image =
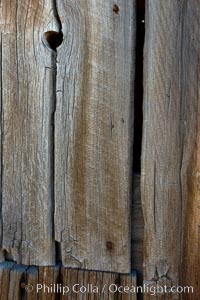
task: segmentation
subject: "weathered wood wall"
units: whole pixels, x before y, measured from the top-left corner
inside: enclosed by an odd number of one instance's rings
[[[1,0],[0,5],[0,122],[0,182],[1,196],[0,207],[0,260],[9,259],[21,264],[41,266],[55,265],[57,259],[66,267],[129,273],[131,266],[131,215],[132,219],[132,266],[141,269],[143,225],[140,203],[140,176],[135,176],[132,209],[131,213],[134,80],[135,66],[135,24],[136,14],[135,1],[87,0],[47,0],[11,1]],[[146,0],[144,66],[144,110],[141,181],[141,195],[145,225],[144,250],[144,283],[152,285],[178,285],[194,287],[194,295],[158,295],[159,299],[198,299],[200,292],[199,276],[200,272],[199,247],[200,218],[199,209],[199,173],[199,62],[200,34],[199,30],[200,4],[198,0]],[[22,273],[36,281],[47,276],[56,282],[59,271],[63,280],[71,276],[82,282],[97,273],[81,271],[61,271],[56,267],[39,269],[33,267],[17,266],[12,263],[2,263],[0,278],[2,300],[24,296],[15,288],[21,280]],[[145,295],[146,300],[154,296]],[[115,280],[116,275],[109,275]],[[35,299],[33,294],[28,298]]]
[[[199,201],[199,122],[200,118],[199,111],[200,100],[199,95],[199,73],[200,33],[199,29],[200,11],[200,2],[196,0],[171,1],[149,0],[146,4],[146,32],[144,56],[144,121],[141,184],[141,190],[145,224],[144,275],[146,283],[154,284],[179,285],[194,286],[194,294],[186,295],[170,295],[171,299],[198,299],[200,294],[199,276],[200,272],[199,245],[200,238],[199,233],[200,220]],[[150,295],[145,298],[150,299]]]
[[[133,117],[134,62],[135,28],[135,1],[129,0],[125,2],[120,0],[115,3],[110,0],[76,0],[54,1],[50,0],[10,1],[2,0],[0,4],[0,43],[1,121],[1,237],[2,260],[8,258],[21,264],[32,265],[55,265],[56,258],[61,260],[64,266],[120,272],[129,272],[131,267],[130,253],[131,247],[131,225],[130,220],[132,173]],[[63,43],[56,49],[63,33]]]

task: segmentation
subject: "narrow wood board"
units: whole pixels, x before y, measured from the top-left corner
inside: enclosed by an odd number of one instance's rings
[[[9,288],[10,280],[10,272],[13,267],[16,264],[13,262],[8,262],[4,261],[4,262],[0,264],[0,299],[7,299],[8,297]]]
[[[21,282],[23,281],[24,273],[25,275],[27,268],[28,270],[28,266],[22,265],[18,265],[16,263],[10,271],[9,281],[8,298],[6,299],[10,300],[14,299],[19,300],[23,299],[24,295],[24,291],[21,287]]]
[[[62,45],[57,49],[57,81],[56,90],[57,96],[55,118],[55,238],[60,244],[63,266],[106,271],[130,272],[130,211],[132,178],[131,173],[132,162],[133,122],[133,98],[135,31],[135,1],[128,1],[88,0],[64,1],[58,0],[57,3],[59,16],[61,21],[64,38]]]
[[[56,19],[53,14],[52,0],[38,1],[33,0],[27,1],[12,1],[2,0],[0,7],[0,43],[1,71],[0,75],[1,89],[1,169],[2,195],[2,224],[1,228],[2,242],[2,248],[7,255],[19,263],[34,265],[47,265],[55,263],[55,255],[52,222],[52,160],[52,117],[54,110],[54,90],[53,85],[55,74],[55,55],[53,51],[45,46],[42,40],[45,32],[56,27]]]
[[[182,26],[183,30],[182,45],[182,99],[183,103],[182,122],[182,136],[183,141],[182,158],[181,170],[182,204],[182,239],[181,243],[182,249],[181,264],[181,285],[186,286],[193,287],[195,293],[184,294],[182,299],[187,300],[199,299],[200,293],[200,208],[200,75],[200,63],[199,59],[200,47],[200,2],[196,0],[192,1],[186,1],[183,5],[183,15]]]
[[[40,267],[39,270],[39,277],[38,282],[41,286],[40,288],[39,286],[38,299],[41,300],[56,300],[58,297],[58,295],[56,291],[57,289],[57,285],[59,282],[59,277],[60,267],[61,266],[57,265],[54,267]],[[32,284],[33,286],[33,290],[35,290],[35,286]]]
[[[39,282],[39,272],[38,267],[32,266],[27,269],[25,279],[26,280],[25,283],[27,287],[27,290],[24,291],[25,297],[26,300],[38,300],[39,298],[39,293],[37,292],[37,288],[35,288]],[[21,282],[21,289],[23,289],[23,282]]]
[[[198,283],[200,271],[199,258],[199,226],[200,222],[199,205],[199,189],[198,185],[199,163],[198,151],[199,139],[199,38],[200,1],[161,1],[155,0],[146,2],[146,29],[144,59],[144,118],[141,183],[141,192],[145,224],[144,276],[146,284],[174,286],[183,285],[194,286],[195,294],[182,294],[182,299],[196,299],[199,295],[199,287]],[[159,299],[180,299],[180,293],[169,295],[159,295]],[[154,296],[146,295],[145,299],[154,299]]]

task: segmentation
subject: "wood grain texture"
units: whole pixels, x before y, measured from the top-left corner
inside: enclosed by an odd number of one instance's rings
[[[59,275],[60,267],[61,266],[57,265],[54,267],[40,267],[39,270],[39,278],[38,283],[41,284],[41,289],[39,290],[38,297],[39,300],[55,300],[58,298],[58,294],[56,292],[56,287],[59,282]],[[34,289],[35,291],[35,287],[34,285]],[[55,289],[54,287],[55,285]]]
[[[9,288],[10,280],[10,272],[13,267],[16,264],[13,262],[4,262],[0,264],[0,299],[7,299],[8,297]]]
[[[113,273],[101,272],[80,270],[76,269],[72,269],[62,268],[61,271],[61,279],[63,283],[67,284],[71,292],[66,295],[61,296],[61,299],[66,299],[72,300],[70,299],[95,300],[101,299],[108,300],[113,300],[117,299],[124,300],[136,300],[138,296],[134,293],[128,292],[123,292],[119,293],[119,292],[114,293],[114,285],[121,287],[128,287],[132,288],[132,290],[136,289],[136,274],[129,275]],[[85,293],[81,293],[81,287],[86,287],[87,291]]]
[[[146,30],[144,56],[144,119],[141,181],[141,194],[143,207],[145,227],[144,258],[144,280],[153,284],[158,282],[162,285],[167,277],[169,280],[168,285],[177,285],[179,281],[180,245],[180,220],[181,201],[180,196],[181,190],[180,173],[181,163],[182,141],[180,124],[181,102],[180,79],[180,51],[181,39],[180,35],[181,29],[181,11],[182,1],[147,1],[146,6]]]
[[[79,299],[84,300],[113,300],[117,299],[122,300],[137,300],[136,294],[132,292],[122,291],[119,293],[114,291],[114,285],[121,287],[129,287],[132,291],[136,291],[136,273],[128,274],[124,274],[103,272],[91,271],[76,269],[68,269],[63,267],[59,264],[53,267],[41,267],[18,265],[12,262],[7,262],[0,263],[0,299],[5,300],[14,300],[12,299],[21,300],[52,300],[56,299],[67,300]]]
[[[54,111],[54,91],[53,86],[55,74],[55,53],[45,45],[42,40],[45,32],[50,29],[55,30],[57,25],[53,12],[51,0],[39,1],[32,0],[28,1],[10,1],[2,0],[0,8],[0,43],[1,71],[0,75],[1,89],[1,171],[2,193],[2,219],[1,223],[2,247],[16,262],[26,264],[47,265],[55,263],[55,257],[52,222],[52,119],[52,115]]]
[[[113,1],[88,0],[64,1],[59,0],[57,3],[64,36],[64,41],[57,51],[57,83],[56,88],[57,96],[55,118],[55,238],[60,243],[63,265],[71,267],[122,272],[130,272],[130,202],[133,128],[132,128],[134,60],[135,25],[135,1],[117,1],[115,7]]]
[[[25,275],[25,280],[26,286],[27,284],[29,288],[29,292],[27,291],[24,292],[26,300],[38,300],[39,298],[39,293],[37,293],[37,289],[34,287],[36,287],[38,282],[39,282],[39,271],[37,267],[33,266],[32,266],[28,268]],[[23,281],[21,284],[21,287],[23,287]],[[33,290],[32,288],[33,285]]]
[[[185,1],[183,8],[183,17],[182,26],[183,30],[182,45],[182,90],[183,112],[182,114],[183,142],[181,176],[182,192],[182,230],[183,234],[182,245],[182,255],[181,260],[182,264],[181,269],[181,281],[182,285],[194,286],[194,294],[183,295],[183,300],[189,300],[198,299],[200,295],[200,255],[199,251],[200,247],[200,59],[200,2],[196,0],[194,1]]]
[[[121,296],[119,293],[118,298],[120,300],[137,300],[137,295],[136,293],[132,293],[131,290],[134,290],[134,287],[137,287],[136,273],[134,271],[131,276],[127,274],[121,274],[120,276],[120,280],[119,285],[123,287],[128,287],[132,288],[128,291],[121,293]]]
[[[199,137],[199,48],[199,29],[200,5],[199,1],[189,1],[185,0],[179,1],[159,1],[155,0],[146,2],[146,31],[144,57],[144,123],[142,161],[141,190],[145,224],[145,245],[144,272],[145,282],[154,285],[190,285],[195,288],[195,294],[175,295],[160,295],[158,299],[197,299],[199,295],[199,287],[198,283],[200,271],[199,258],[199,226],[200,222],[199,211],[199,192],[198,183],[199,161],[198,153]],[[146,295],[145,299],[154,299],[153,296]]]
[[[16,263],[10,271],[9,283],[8,294],[8,298],[6,298],[10,300],[14,299],[19,300],[23,299],[25,291],[21,288],[21,283],[23,280],[24,274],[25,274],[28,267],[24,265],[18,265]]]

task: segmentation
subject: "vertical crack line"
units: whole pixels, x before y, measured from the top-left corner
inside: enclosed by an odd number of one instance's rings
[[[145,34],[145,0],[136,0],[136,34],[135,57],[135,68],[134,91],[134,127],[133,150],[133,171],[134,175],[140,175],[141,171],[141,164],[142,142],[143,120],[143,53]],[[132,218],[131,223],[132,221],[132,227],[131,231],[132,240],[135,234],[137,233],[133,232],[138,229],[133,228],[134,220],[133,218],[134,214],[133,210],[133,206],[135,199],[132,199],[132,210],[131,214]],[[143,281],[143,277],[142,270],[138,268],[137,272],[138,284],[142,285]],[[132,241],[132,249],[131,253],[133,253],[135,245]],[[131,258],[132,267],[134,267],[134,257]],[[138,299],[141,299],[142,295],[140,292],[138,295]],[[132,180],[134,181],[135,176]]]
[[[20,110],[21,109],[20,96],[20,89],[19,70],[19,49],[18,45],[19,41],[18,18],[18,0],[16,0],[15,22],[15,26],[16,38],[15,42],[16,60],[16,68],[17,84],[17,88],[16,86],[17,92],[16,90],[17,96],[16,101],[18,102],[18,106]],[[20,245],[21,245],[23,238],[23,232],[24,234],[22,219],[23,221],[23,199],[22,194],[23,196],[22,187],[22,177],[21,175],[19,179],[20,189],[20,195],[21,193],[20,202],[20,213],[21,217],[20,224],[20,231],[21,235],[19,239]],[[23,154],[21,149],[21,153],[20,158],[21,159],[20,164],[20,172],[22,175],[22,158]],[[21,147],[23,147],[23,136],[22,132],[20,132],[21,136],[22,136]],[[16,239],[15,236],[16,236],[14,233],[13,238],[13,245]],[[20,246],[18,250],[19,257],[21,257]],[[16,219],[16,227],[18,222]],[[16,232],[17,234],[17,230],[16,228]],[[21,131],[21,127],[20,130]]]
[[[134,101],[134,134],[133,157],[133,169],[134,173],[140,173],[141,169],[141,153],[142,137],[143,115],[143,50],[144,46],[145,26],[144,20],[145,18],[145,0],[137,0],[136,3],[136,48],[135,71],[135,78]]]
[[[156,164],[154,161],[154,182],[153,187],[154,191],[153,192],[153,205],[154,221],[154,233],[155,235],[157,231],[156,216]]]
[[[54,15],[58,28],[58,32],[61,32],[62,30],[62,25],[58,12],[57,0],[52,0],[52,4]]]
[[[44,46],[45,46],[54,51],[57,52],[57,46],[58,48],[61,44],[63,40],[63,36],[62,27],[61,21],[59,16],[57,7],[56,0],[52,0],[53,18],[55,23],[56,31],[54,30],[50,30],[44,33],[43,42]]]
[[[50,171],[51,173],[51,190],[52,208],[52,234],[54,242],[55,240],[55,224],[54,220],[55,208],[55,122],[56,102],[56,89],[57,69],[57,64],[56,60],[57,58],[57,54],[56,52],[52,52],[52,58],[53,70],[52,77],[53,85],[52,104],[51,123],[51,133],[50,137],[51,141],[51,155],[50,153],[51,159]],[[56,242],[55,244],[55,256],[56,254]]]
[[[183,162],[184,150],[184,144],[185,128],[186,107],[185,88],[186,76],[185,72],[186,68],[185,66],[184,51],[184,42],[186,38],[185,36],[185,32],[184,28],[185,26],[184,17],[186,13],[185,12],[187,8],[187,3],[183,2],[181,6],[180,13],[180,27],[179,31],[180,41],[179,45],[180,49],[179,71],[180,89],[180,156],[179,179],[180,194],[179,207],[179,248],[180,252],[179,269],[179,279],[180,283],[182,280],[181,271],[182,267],[183,255],[183,200],[183,196],[182,177],[181,173],[182,173]]]
[[[44,33],[44,46],[48,48],[51,52],[51,60],[52,62],[51,71],[52,89],[50,108],[51,109],[50,114],[50,131],[49,135],[50,145],[50,183],[51,205],[51,214],[52,234],[52,238],[55,243],[55,259],[57,262],[59,255],[59,248],[55,240],[55,219],[54,221],[55,213],[55,118],[57,99],[56,89],[57,83],[57,49],[61,44],[63,40],[62,26],[61,21],[59,17],[56,0],[52,0],[52,5],[54,17],[54,21],[56,26],[57,31],[51,30]]]

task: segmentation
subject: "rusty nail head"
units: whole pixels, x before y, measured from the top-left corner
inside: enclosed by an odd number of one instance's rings
[[[111,241],[107,241],[106,244],[106,246],[108,250],[112,250],[113,248],[113,243]]]
[[[114,4],[113,8],[113,12],[116,14],[120,13],[119,12],[119,6],[116,4]]]

